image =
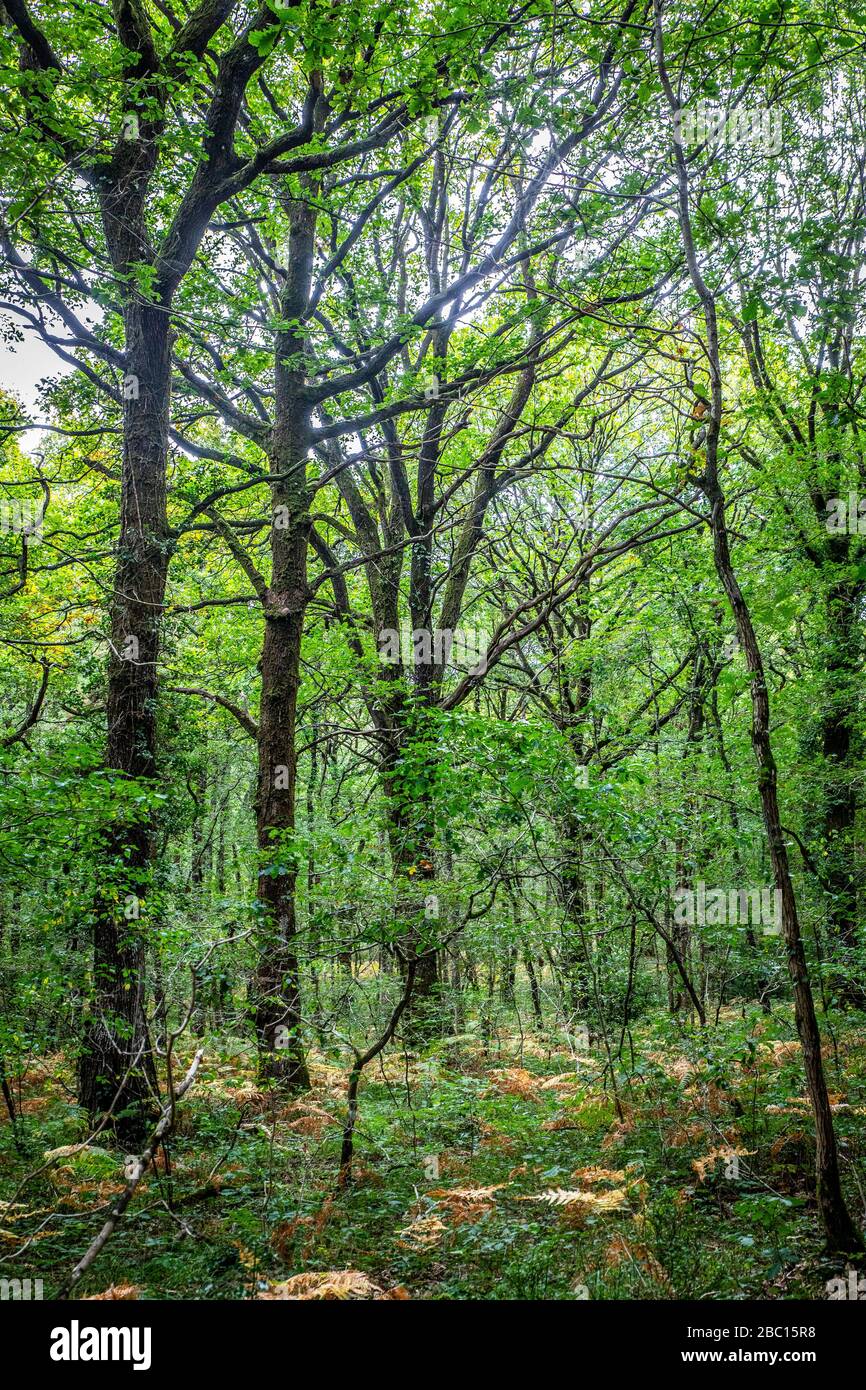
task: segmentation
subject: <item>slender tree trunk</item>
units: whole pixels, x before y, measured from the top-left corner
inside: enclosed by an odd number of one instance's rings
[[[752,743],[758,767],[758,784],[775,886],[781,893],[782,925],[794,998],[795,1016],[803,1054],[807,1087],[815,1119],[817,1197],[830,1249],[851,1252],[862,1249],[862,1240],[844,1202],[840,1181],[836,1141],[821,1054],[821,1041],[805,956],[778,803],[776,767],[772,751],[770,733],[770,708],[764,667],[751,616],[737,580],[730,557],[723,496],[717,483],[704,485],[710,503],[715,566],[731,605],[750,674],[753,712]]]
[[[385,782],[388,799],[388,834],[396,886],[396,914],[406,960],[413,963],[413,991],[406,1005],[404,1027],[407,1034],[419,1040],[437,1033],[441,1022],[439,1005],[440,961],[436,944],[439,900],[435,890],[436,872],[432,837],[433,809],[431,797],[423,793],[413,796],[410,788],[403,788],[399,777],[388,775]]]
[[[573,1012],[581,1017],[585,1016],[589,1003],[587,947],[589,915],[584,859],[584,831],[576,817],[567,816],[562,824],[561,833],[562,861],[557,883],[558,895],[566,919],[563,925],[562,972],[567,985],[569,1005]]]
[[[727,779],[728,815],[734,838],[732,848],[733,862],[738,880],[742,878],[743,862],[739,847],[741,836],[739,815],[734,799],[736,788],[726,748],[718,703],[716,684],[714,680],[709,706],[715,730],[719,759]],[[745,926],[746,941],[754,961],[755,989],[759,996],[762,1009],[768,1015],[771,1011],[770,995],[772,984],[772,977],[762,956],[760,945],[752,925],[749,921]]]
[[[539,1028],[543,1028],[544,1022],[538,980],[532,959],[531,950],[526,948],[523,953],[523,960],[529,983],[534,1017]]]
[[[586,1015],[589,1003],[589,976],[592,968],[587,957],[590,934],[589,896],[586,869],[587,833],[577,814],[571,812],[565,816],[562,827],[563,856],[559,884],[559,897],[566,916],[564,928],[563,969],[568,986],[571,1007],[578,1015]],[[592,669],[588,660],[584,660],[576,679],[563,687],[564,722],[563,726],[579,768],[584,766],[586,753],[582,726],[589,713],[592,694]],[[589,580],[585,580],[575,596],[575,633],[582,643],[588,643],[592,633]]]
[[[842,581],[833,586],[827,601],[828,627],[825,681],[821,738],[825,769],[823,828],[827,856],[828,922],[834,959],[841,968],[831,982],[834,995],[844,1006],[866,1008],[866,988],[852,973],[857,967],[857,911],[858,879],[855,830],[858,806],[857,775],[859,744],[856,688],[862,665],[861,604],[864,585]]]
[[[437,947],[439,903],[436,891],[435,810],[435,752],[426,745],[423,729],[418,733],[414,724],[425,717],[432,704],[428,673],[423,666],[414,669],[415,692],[412,697],[398,696],[390,710],[390,736],[382,740],[382,776],[387,805],[387,829],[395,882],[397,921],[402,925],[407,957],[415,962],[413,992],[405,1009],[404,1030],[421,1034],[436,1033],[439,1023],[440,954]]]
[[[683,791],[684,805],[694,824],[698,813],[694,798],[690,793],[690,759],[701,743],[704,726],[704,694],[703,690],[704,668],[702,657],[698,654],[693,665],[688,721],[683,757],[684,774]],[[681,978],[677,969],[672,948],[668,945],[667,950],[669,1007],[672,1013],[678,1013],[686,1006],[687,996],[681,985]],[[671,936],[681,960],[689,966],[692,947],[688,922],[676,923],[671,915]],[[684,836],[678,833],[675,846],[675,879],[677,888],[690,888]]]

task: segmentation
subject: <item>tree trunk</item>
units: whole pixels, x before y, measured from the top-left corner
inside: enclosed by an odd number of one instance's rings
[[[856,691],[861,665],[860,608],[863,586],[842,581],[834,585],[827,599],[828,635],[821,738],[825,769],[823,828],[827,856],[828,918],[834,960],[840,968],[831,981],[832,992],[841,1004],[862,1009],[866,1006],[866,990],[853,973],[857,964],[857,877],[855,827],[858,807],[857,772],[860,739],[857,732]]]
[[[305,340],[300,325],[309,302],[316,219],[315,203],[297,200],[288,204],[289,236],[280,316],[291,325],[275,335],[275,411],[269,453],[272,483],[271,585],[261,594],[265,619],[265,634],[261,659],[261,704],[258,737],[257,835],[260,858],[258,893],[260,912],[258,962],[252,986],[261,1076],[288,1086],[309,1087],[309,1077],[304,1056],[299,963],[297,953],[296,879],[299,867],[295,843],[297,775],[296,725],[304,620],[311,593],[306,576],[310,533],[310,495],[306,475],[309,446],[309,407],[305,395]]]
[[[294,941],[297,929],[295,895],[297,867],[294,843],[296,778],[295,726],[303,623],[306,604],[295,594],[295,610],[286,616],[266,616],[266,629],[261,663],[262,687],[258,746],[257,835],[260,858],[258,897],[261,913],[258,961],[253,986],[261,1076],[303,1088],[309,1085],[301,1031],[301,1008],[299,967]]]
[[[585,1018],[589,1005],[588,970],[587,953],[589,914],[584,863],[584,832],[576,817],[568,816],[563,823],[561,831],[562,865],[557,883],[558,895],[566,918],[562,934],[562,974],[567,985],[569,1006],[576,1016]]]
[[[386,793],[388,797],[388,831],[396,893],[395,912],[405,959],[413,964],[413,990],[407,1002],[404,1018],[405,1035],[420,1042],[436,1034],[441,1027],[439,952],[436,948],[439,900],[435,890],[436,874],[433,843],[433,806],[430,794],[412,794],[410,788],[404,788],[400,777],[389,772],[386,778]]]
[[[693,664],[687,731],[682,757],[684,772],[682,795],[687,814],[695,820],[697,816],[695,801],[689,790],[692,781],[690,762],[693,755],[701,746],[704,728],[704,663],[702,654],[698,653]],[[677,1013],[684,1009],[688,1001],[676,963],[673,948],[668,944],[667,949],[669,1007],[672,1013]],[[691,938],[688,922],[676,923],[671,915],[670,922],[671,936],[680,959],[690,970]],[[681,833],[676,836],[674,873],[677,889],[691,887],[684,838]]]
[[[715,566],[732,608],[750,674],[753,716],[751,738],[759,771],[758,783],[776,889],[781,893],[782,925],[794,998],[796,1023],[803,1054],[807,1087],[815,1119],[817,1196],[830,1250],[847,1252],[862,1250],[862,1241],[845,1204],[840,1181],[836,1141],[821,1054],[821,1041],[801,935],[795,898],[778,804],[777,775],[770,739],[770,707],[764,667],[751,616],[732,567],[729,548],[723,495],[717,483],[710,481],[704,487],[710,504]]]
[[[156,771],[156,703],[160,629],[170,552],[167,530],[165,486],[170,392],[170,329],[164,308],[135,302],[126,315],[129,400],[125,400],[120,541],[114,581],[107,705],[108,727],[107,766],[125,778],[152,781]],[[145,941],[140,925],[140,908],[154,851],[150,814],[121,807],[106,837],[106,891],[101,892],[95,907],[93,998],[79,1065],[79,1102],[92,1114],[105,1110],[114,1100],[120,1128],[133,1140],[147,1120],[147,1098],[155,1079],[145,1014]]]

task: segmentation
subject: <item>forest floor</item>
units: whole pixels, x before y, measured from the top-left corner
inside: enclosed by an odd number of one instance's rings
[[[793,1022],[784,1006],[770,1016],[726,1007],[715,1028],[690,1031],[661,1018],[632,1030],[612,1088],[602,1047],[574,1056],[563,1034],[503,1034],[486,1040],[469,1031],[413,1054],[394,1049],[369,1067],[361,1090],[353,1183],[340,1192],[336,1185],[347,1074],[334,1057],[311,1056],[312,1090],[287,1102],[257,1088],[253,1063],[236,1041],[209,1046],[193,1091],[181,1102],[177,1133],[142,1183],[124,1219],[80,1286],[80,1296],[188,1299],[287,1297],[380,1297],[426,1299],[822,1299],[842,1264],[823,1255],[813,1191],[814,1141]],[[0,1129],[0,1252],[6,1277],[43,1278],[47,1298],[96,1235],[112,1198],[123,1189],[123,1156],[100,1136],[89,1148],[63,1153],[87,1136],[66,1057],[58,1054],[33,1060],[16,1084],[21,1152],[15,1151],[8,1117]],[[831,1035],[825,1024],[825,1062],[851,1210],[862,1218],[866,1124],[866,1030],[842,1019]]]

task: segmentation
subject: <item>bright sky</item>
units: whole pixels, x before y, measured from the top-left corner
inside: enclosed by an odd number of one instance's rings
[[[68,373],[74,369],[56,356],[50,348],[42,342],[32,330],[24,328],[24,341],[16,343],[0,342],[0,389],[15,396],[22,404],[29,418],[38,421],[43,415],[38,406],[37,384],[43,377]],[[41,444],[45,436],[43,430],[33,429],[18,434],[17,441],[23,454],[28,455]]]
[[[4,342],[0,343],[0,388],[15,394],[29,411],[35,411],[37,398],[36,384],[43,377],[73,370],[63,361],[31,331],[24,328],[25,337],[23,342],[11,344]]]

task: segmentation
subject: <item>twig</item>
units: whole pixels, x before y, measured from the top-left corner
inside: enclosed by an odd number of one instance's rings
[[[106,1222],[86,1252],[55,1296],[55,1301],[65,1299],[95,1260],[110,1238],[127,1208],[143,1176],[152,1162],[156,1151],[162,1141],[173,1129],[176,1119],[176,1103],[192,1086],[203,1056],[203,1049],[198,1049],[183,1082],[173,1090],[167,1103],[144,1151],[133,1158],[125,1189],[115,1203]]]

